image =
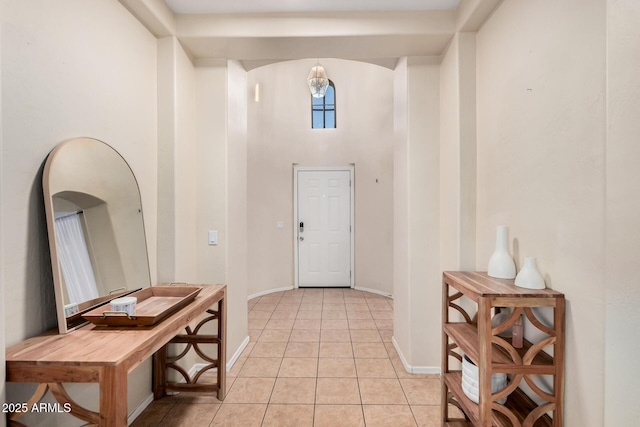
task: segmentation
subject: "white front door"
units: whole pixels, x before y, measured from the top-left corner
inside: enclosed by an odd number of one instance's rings
[[[298,287],[352,286],[352,239],[351,235],[352,225],[352,204],[351,169],[341,170],[304,170],[296,169],[297,191],[296,227]]]

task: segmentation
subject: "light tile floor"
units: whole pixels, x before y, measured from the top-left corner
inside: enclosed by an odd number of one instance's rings
[[[406,372],[391,340],[393,332],[393,300],[378,295],[349,289],[312,289],[306,288],[270,294],[248,301],[250,342],[228,375],[228,393],[223,403],[213,395],[179,394],[154,401],[134,422],[133,427],[178,426],[293,426],[297,427],[402,426],[440,426],[440,381],[437,375],[411,375]]]

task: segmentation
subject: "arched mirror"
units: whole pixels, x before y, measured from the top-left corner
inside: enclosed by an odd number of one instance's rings
[[[60,143],[49,155],[46,161],[43,176],[43,188],[56,300],[59,329],[60,333],[65,333],[86,323],[81,314],[120,296],[125,295],[141,288],[150,286],[150,276],[140,194],[137,182],[131,168],[118,152],[103,142],[89,138],[77,138]]]

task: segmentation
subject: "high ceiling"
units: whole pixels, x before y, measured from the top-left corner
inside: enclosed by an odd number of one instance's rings
[[[126,7],[158,38],[175,36],[194,62],[232,59],[240,61],[248,69],[274,62],[307,58],[338,58],[365,61],[392,68],[400,57],[437,57],[441,55],[456,32],[475,32],[502,0],[226,0],[118,0]]]
[[[222,13],[253,13],[286,12],[336,12],[395,11],[442,10],[455,9],[461,0],[321,0],[241,0],[232,1],[212,0],[165,0],[174,13],[185,14]]]

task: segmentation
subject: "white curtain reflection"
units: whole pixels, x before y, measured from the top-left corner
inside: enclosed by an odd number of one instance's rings
[[[99,296],[94,274],[90,260],[88,251],[83,232],[80,215],[79,213],[72,213],[67,215],[56,218],[55,223],[58,255],[69,298],[69,303],[78,303],[93,299]]]

